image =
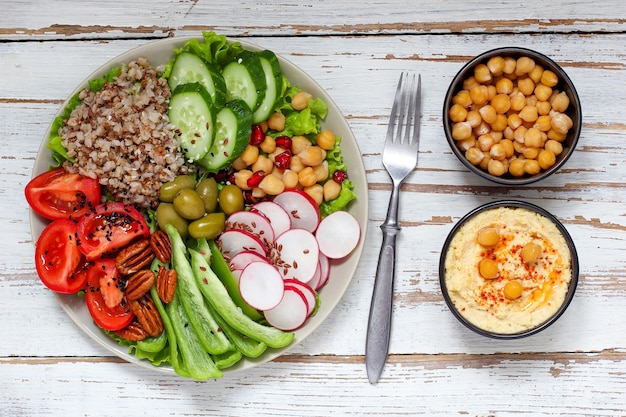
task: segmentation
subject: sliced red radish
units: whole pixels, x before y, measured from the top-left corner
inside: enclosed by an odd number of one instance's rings
[[[233,213],[226,219],[225,230],[243,230],[256,236],[267,245],[271,244],[274,240],[274,231],[268,219],[264,215],[257,212],[247,211],[240,211]]]
[[[222,233],[217,241],[224,258],[231,259],[237,254],[244,251],[253,251],[265,256],[266,254],[264,243],[259,238],[248,232],[241,230],[230,230]]]
[[[330,274],[330,261],[321,251],[319,255],[319,260],[320,278],[319,283],[313,288],[317,291],[327,284]]]
[[[262,261],[251,263],[243,269],[239,278],[239,288],[242,298],[251,306],[259,310],[264,311],[269,310],[277,306],[284,297],[285,287],[282,276],[278,272],[276,268],[267,262]]]
[[[252,262],[257,262],[259,261],[268,262],[268,259],[264,256],[254,251],[243,251],[238,253],[230,259],[229,266],[232,271],[238,269],[243,270],[246,266]]]
[[[294,189],[284,191],[275,197],[273,201],[284,209],[289,215],[291,220],[292,228],[299,228],[314,232],[318,226],[320,219],[320,211],[318,206],[312,198],[303,191]]]
[[[313,277],[307,283],[310,287],[316,290],[318,289],[316,288],[320,288],[321,274],[321,269],[318,261],[318,265],[315,272]],[[320,255],[324,256],[323,255],[320,251]]]
[[[319,250],[317,241],[314,235],[305,229],[290,229],[277,237],[273,246],[272,261],[284,278],[293,278],[303,282],[308,282],[313,278],[319,261]]]
[[[300,290],[304,294],[307,301],[308,307],[308,317],[314,312],[316,305],[316,294],[314,290],[308,284],[292,279],[285,279],[285,288],[294,287]]]
[[[351,253],[359,242],[361,231],[357,220],[349,213],[345,211],[336,211],[324,218],[320,223],[316,232],[316,237],[319,244],[319,250],[329,258],[334,259],[339,259],[344,257]]]
[[[303,325],[308,317],[308,305],[306,297],[300,289],[292,286],[285,287],[283,298],[277,306],[264,312],[265,317],[269,324],[279,329],[287,331],[295,330]]]
[[[291,219],[288,213],[278,204],[272,201],[263,201],[253,205],[250,210],[252,212],[258,212],[264,215],[270,223],[275,235],[278,236],[291,228]]]
[[[238,283],[242,272],[242,270],[241,269],[233,269],[235,270],[231,270],[233,276]]]

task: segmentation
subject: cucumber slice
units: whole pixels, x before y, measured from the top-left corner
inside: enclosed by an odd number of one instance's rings
[[[241,99],[246,102],[252,111],[256,111],[260,106],[265,96],[267,85],[264,70],[256,53],[246,50],[239,54],[236,60],[225,66],[222,72],[225,81],[227,93],[226,100],[231,101],[235,99]]]
[[[212,146],[204,158],[197,161],[197,164],[205,168],[210,172],[217,172],[231,164],[234,160],[240,156],[248,144],[251,132],[252,118],[252,112],[246,102],[238,99],[229,102],[217,113],[215,138]]]
[[[210,95],[215,106],[219,108],[223,106],[226,100],[226,86],[223,78],[219,70],[212,65],[207,63],[198,56],[190,52],[181,52],[175,59],[168,81],[171,91],[180,85],[189,83],[198,82],[202,84]]]
[[[265,50],[258,53],[259,60],[264,71],[266,83],[266,91],[265,96],[258,109],[253,112],[252,122],[256,124],[268,119],[276,106],[278,99],[281,95],[283,78],[279,62],[273,51]]]
[[[180,84],[172,93],[170,100],[168,114],[171,123],[174,127],[175,136],[184,155],[191,162],[201,159],[207,154],[213,143],[215,132],[216,111],[209,93],[200,83]]]

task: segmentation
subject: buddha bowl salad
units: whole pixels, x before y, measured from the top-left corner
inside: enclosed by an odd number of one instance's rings
[[[283,348],[293,342],[295,329],[302,327],[323,301],[318,292],[328,281],[331,261],[348,256],[358,244],[361,233],[357,220],[345,210],[355,196],[340,150],[340,138],[320,126],[328,111],[325,102],[291,84],[281,71],[278,59],[271,51],[250,51],[218,34],[205,32],[202,40],[188,40],[166,65],[154,69],[144,57],[116,67],[70,99],[60,116],[54,120],[48,144],[56,165],[30,181],[24,192],[33,211],[50,221],[36,242],[35,266],[42,282],[53,291],[82,296],[94,322],[133,354],[158,366],[170,365],[178,375],[201,380],[221,377],[224,370],[245,358],[258,358],[269,348]]]

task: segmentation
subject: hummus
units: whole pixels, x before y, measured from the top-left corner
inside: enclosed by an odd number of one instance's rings
[[[483,330],[501,334],[512,334],[529,330],[542,324],[554,315],[565,300],[571,278],[571,254],[564,237],[555,224],[543,215],[524,208],[499,207],[480,212],[460,227],[451,240],[445,259],[444,272],[445,284],[449,296],[457,311],[469,322]],[[497,231],[497,238],[491,246],[481,245],[478,241],[478,233],[486,228]],[[484,277],[480,266],[482,259],[488,259],[490,264],[498,266],[495,276]],[[530,260],[524,248],[527,244],[535,249],[534,255]],[[505,290],[505,286],[512,281],[517,290],[511,295],[510,286]]]

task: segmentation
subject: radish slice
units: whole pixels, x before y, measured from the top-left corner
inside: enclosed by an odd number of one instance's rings
[[[233,213],[226,219],[225,230],[244,230],[256,236],[267,245],[271,244],[274,240],[274,231],[268,219],[260,213],[248,211],[239,211],[234,213]]]
[[[295,287],[301,291],[304,295],[307,301],[308,307],[308,317],[314,312],[316,305],[316,294],[314,290],[308,284],[295,280],[291,279],[287,279],[285,282],[285,288]]]
[[[319,259],[320,279],[318,284],[313,288],[317,291],[327,284],[330,274],[330,262],[328,258],[324,254],[320,252]]]
[[[303,282],[308,282],[313,278],[319,261],[319,250],[317,240],[313,234],[304,229],[290,229],[279,236],[274,242],[272,256],[272,261],[284,278],[293,278]]]
[[[318,261],[318,265],[314,274],[313,278],[307,282],[307,286],[308,285],[315,290],[320,287],[321,275],[321,269]],[[323,256],[323,253],[322,255],[321,251],[319,255]]]
[[[242,298],[252,307],[262,311],[269,310],[277,306],[283,298],[285,290],[285,286],[282,277],[278,272],[275,267],[266,262],[262,261],[260,262],[252,262],[242,271],[239,280],[239,288]]]
[[[232,271],[238,269],[242,270],[252,262],[260,262],[258,261],[268,262],[266,257],[254,251],[243,251],[238,253],[230,259],[229,266]]]
[[[259,238],[248,232],[241,230],[230,230],[222,233],[217,241],[224,258],[231,259],[237,254],[244,251],[253,251],[265,256],[266,254],[264,245]]]
[[[238,284],[242,271],[241,269],[233,269],[235,270],[231,270],[232,274]]]
[[[264,215],[268,219],[276,237],[278,236],[291,228],[291,219],[288,213],[283,208],[273,201],[263,201],[253,205],[250,210],[252,212],[258,212]]]
[[[349,213],[344,211],[336,211],[323,219],[319,225],[316,234],[319,245],[320,251],[329,258],[334,259],[339,259],[348,255],[358,244],[360,237],[360,227],[357,220]]]
[[[298,289],[294,287],[285,287],[284,296],[278,305],[272,309],[268,310],[264,312],[265,317],[269,324],[279,329],[286,331],[290,331],[295,330],[303,325],[308,317],[308,306],[306,296]]]
[[[275,197],[273,201],[284,209],[290,217],[292,228],[299,228],[314,232],[318,226],[320,219],[320,213],[319,208],[313,199],[303,191],[294,189],[284,191]]]

